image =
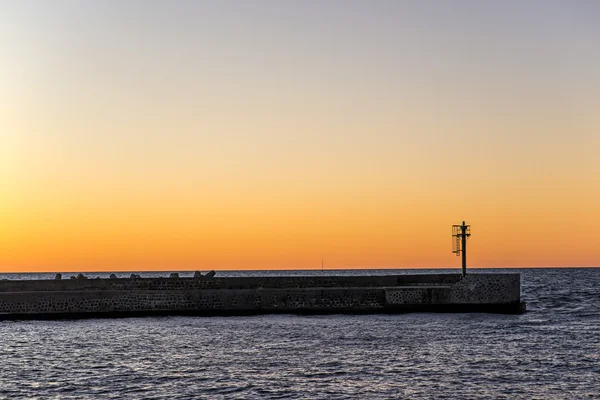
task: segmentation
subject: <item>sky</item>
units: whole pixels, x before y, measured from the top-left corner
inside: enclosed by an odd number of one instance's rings
[[[260,269],[301,269],[324,268],[460,268],[460,259],[451,253],[451,226],[464,220],[472,226],[468,265],[475,267],[561,266],[600,266],[600,4],[593,1],[284,1],[12,1],[0,1],[0,272],[49,271]]]

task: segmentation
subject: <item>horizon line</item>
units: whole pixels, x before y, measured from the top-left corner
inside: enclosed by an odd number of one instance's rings
[[[90,273],[124,273],[135,272],[158,273],[184,272],[209,271],[213,270],[216,272],[257,272],[280,271],[329,271],[378,270],[456,270],[460,272],[460,267],[414,267],[380,268],[370,267],[366,268],[356,267],[350,267],[348,268],[298,268],[276,269],[182,269],[160,270],[123,269],[99,271],[90,270],[58,271],[43,271],[39,270],[27,271],[0,271],[0,274],[47,274]],[[600,265],[585,265],[583,266],[521,266],[489,267],[468,267],[467,270],[496,269],[588,269],[600,268]]]

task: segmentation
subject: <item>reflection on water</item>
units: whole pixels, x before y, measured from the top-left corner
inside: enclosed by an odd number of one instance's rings
[[[105,320],[0,322],[0,398],[127,398],[136,399],[207,398],[312,398],[319,399],[352,398],[524,398],[597,398],[600,388],[600,269],[523,269],[523,295],[530,311],[523,315],[445,314],[294,316],[283,315],[248,317],[175,317]],[[324,271],[328,273],[360,274],[364,271]],[[322,273],[318,271],[295,271],[288,274]]]

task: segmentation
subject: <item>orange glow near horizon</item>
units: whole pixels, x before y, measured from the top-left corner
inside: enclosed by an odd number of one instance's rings
[[[574,5],[540,14],[533,5],[498,4],[426,5],[391,3],[381,6],[342,3],[314,4],[315,10],[293,3],[248,8],[243,3],[160,5],[79,4],[27,7],[17,2],[0,6],[0,81],[7,83],[0,92],[0,272],[268,269],[320,269],[323,258],[327,269],[364,268],[459,268],[460,260],[451,253],[451,225],[466,220],[472,227],[468,258],[471,267],[600,266],[600,133],[600,60],[597,49],[600,28]]]
[[[241,200],[237,205],[224,200],[222,204],[177,202],[166,195],[163,202],[158,198],[145,202],[140,199],[115,199],[104,204],[92,202],[86,205],[83,200],[67,204],[21,204],[22,210],[5,210],[0,237],[3,243],[2,262],[5,271],[81,271],[223,269],[318,269],[323,258],[328,269],[359,268],[417,268],[458,267],[460,261],[450,253],[450,224],[461,222],[452,219],[454,209],[467,209],[454,202],[441,203],[403,199],[399,196],[386,199],[384,194],[365,199],[340,198],[302,199],[278,196],[278,200],[253,200],[253,194],[235,196]],[[514,210],[505,203],[501,210],[470,207],[473,236],[469,242],[469,264],[475,267],[546,266],[592,266],[597,253],[596,243],[585,239],[598,237],[598,225],[585,220],[592,208],[580,207],[551,220],[545,218],[555,207],[548,205],[549,210],[525,204],[513,204]]]

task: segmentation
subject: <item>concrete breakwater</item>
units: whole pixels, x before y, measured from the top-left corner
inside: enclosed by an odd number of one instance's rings
[[[512,274],[442,274],[364,276],[248,277],[209,277],[198,274],[193,278],[181,278],[174,274],[164,278],[143,278],[135,275],[130,278],[47,280],[0,281],[0,319],[39,319],[136,316],[151,315],[244,315],[278,313],[396,313],[417,311],[422,312],[475,312],[520,313],[526,310],[520,298],[520,274]]]

